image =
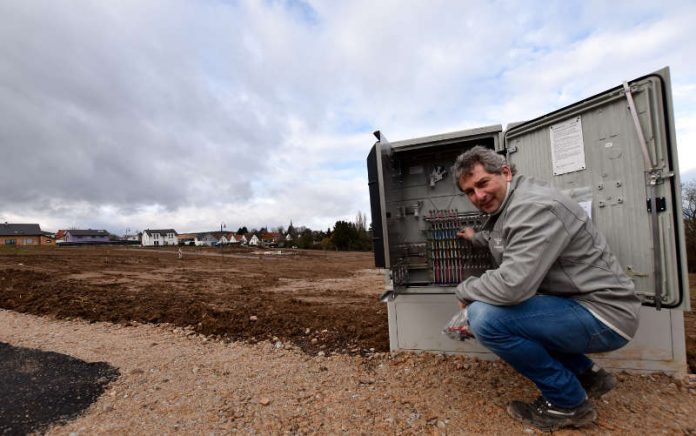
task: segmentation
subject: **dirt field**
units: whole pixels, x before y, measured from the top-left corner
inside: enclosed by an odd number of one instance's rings
[[[188,251],[180,261],[173,250],[62,249],[0,253],[0,307],[11,311],[0,310],[0,341],[23,347],[67,354],[88,362],[106,361],[122,374],[83,416],[51,427],[49,434],[223,434],[239,432],[257,434],[390,434],[535,433],[532,429],[510,420],[504,406],[511,399],[532,400],[537,394],[535,388],[502,362],[486,362],[460,356],[389,354],[386,306],[376,300],[384,285],[381,273],[373,268],[370,253],[301,252],[286,255],[238,252]],[[628,434],[640,431],[694,434],[696,430],[696,375],[675,379],[662,375],[619,374],[620,386],[595,404],[600,418],[581,433]],[[693,315],[686,315],[691,357],[696,339]],[[580,434],[572,430],[560,434]]]
[[[329,352],[353,353],[389,350],[386,306],[377,301],[384,279],[376,270],[356,278],[354,273],[373,267],[371,254],[306,251],[277,251],[264,255],[264,251],[242,250],[188,250],[180,261],[174,251],[159,250],[83,248],[24,250],[20,253],[9,252],[0,256],[0,308],[38,315],[49,315],[61,318],[79,318],[91,321],[163,323],[192,328],[196,333],[252,342],[276,338],[293,343],[308,353]]]

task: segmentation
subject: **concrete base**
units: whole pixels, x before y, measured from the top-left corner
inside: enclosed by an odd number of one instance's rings
[[[484,359],[494,359],[497,357],[473,339],[461,342],[450,339],[441,333],[444,326],[458,310],[455,296],[451,294],[426,294],[416,295],[400,294],[387,303],[388,307],[390,346],[391,351],[439,352],[463,354]],[[641,311],[641,321],[637,334],[629,344],[621,349],[613,352],[595,354],[590,356],[601,365],[609,369],[636,372],[663,372],[678,375],[687,373],[683,312],[676,310],[665,310],[657,311],[653,308],[643,307]]]

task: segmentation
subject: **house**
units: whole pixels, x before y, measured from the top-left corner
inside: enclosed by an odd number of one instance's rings
[[[84,230],[76,229],[69,229],[65,231],[64,238],[64,243],[82,244],[105,243],[110,242],[110,234],[105,230],[100,230],[88,229]]]
[[[253,246],[257,246],[261,243],[259,238],[258,238],[254,233],[248,241],[248,245]]]
[[[147,229],[143,231],[141,243],[142,246],[153,246],[174,245],[178,245],[178,239],[177,232],[173,229],[167,229],[153,230]]]
[[[6,222],[0,225],[0,245],[13,247],[18,246],[40,246],[44,245],[52,246],[54,243],[54,239],[50,237],[50,233],[41,230],[39,224],[11,224]]]
[[[261,235],[261,241],[262,245],[272,247],[276,247],[280,243],[284,243],[284,238],[282,234],[278,232],[267,232]]]
[[[176,235],[178,240],[179,245],[186,245],[184,246],[194,245],[195,243],[196,234],[194,233],[180,233]]]
[[[272,242],[278,243],[284,240],[282,233],[278,232],[270,232],[266,234],[266,236],[271,238],[272,240]]]
[[[219,238],[214,235],[214,233],[199,233],[195,238],[195,242],[194,242],[196,246],[214,246],[219,242]]]
[[[66,230],[62,229],[60,230],[58,230],[55,235],[55,239],[56,243],[64,242],[65,240],[65,234]]]
[[[226,245],[231,244],[235,244],[239,243],[236,238],[234,233],[227,233],[222,235],[219,242],[222,244]]]
[[[248,243],[248,241],[245,235],[241,234],[236,234],[235,237],[236,241],[241,245],[247,245]]]
[[[262,235],[260,239],[263,244],[266,245],[272,244],[274,241],[273,235],[270,233],[266,233]]]

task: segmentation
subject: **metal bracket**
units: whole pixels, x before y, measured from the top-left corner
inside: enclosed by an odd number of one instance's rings
[[[662,179],[661,172],[657,167],[656,163],[649,152],[647,142],[645,138],[631,89],[627,81],[623,81],[623,86],[624,92],[627,100],[630,113],[634,123],[638,140],[643,156],[645,168],[648,178],[649,193],[648,194],[649,209],[651,217],[651,224],[654,255],[653,254],[655,289],[655,302],[657,311],[661,309],[661,305],[663,293],[662,284],[662,272],[659,256],[661,249],[661,242],[659,234],[658,209],[657,185],[658,181]]]
[[[441,181],[446,178],[448,174],[448,170],[442,165],[436,165],[431,172],[429,182],[430,187],[433,188],[435,187],[435,184]]]
[[[647,171],[653,171],[656,167],[648,150],[647,142],[644,135],[640,122],[639,117],[630,87],[626,81],[624,81],[623,85],[625,96],[626,96],[636,132],[643,156],[644,161]]]
[[[659,197],[655,199],[656,202],[657,212],[663,212],[667,210],[666,205],[666,201],[665,197]],[[651,200],[646,200],[647,211],[652,214]]]

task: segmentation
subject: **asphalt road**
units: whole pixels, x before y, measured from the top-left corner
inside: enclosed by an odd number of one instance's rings
[[[107,385],[119,376],[119,370],[103,362],[89,363],[63,354],[13,346],[0,342],[0,435],[22,435],[34,432],[41,432],[54,423],[65,422],[77,417],[93,403],[104,391]]]

